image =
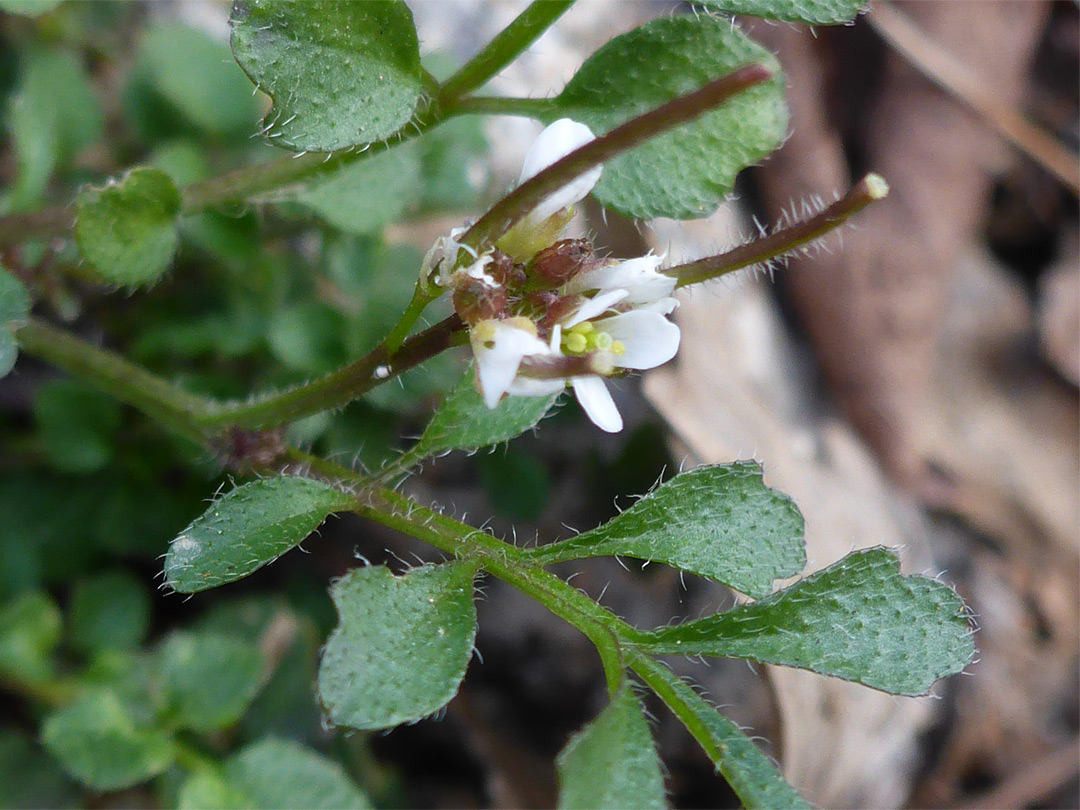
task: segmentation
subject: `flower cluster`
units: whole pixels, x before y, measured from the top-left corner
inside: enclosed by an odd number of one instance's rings
[[[599,166],[549,195],[491,249],[479,255],[470,254],[471,264],[459,266],[461,228],[438,241],[425,258],[421,282],[451,291],[456,312],[466,322],[475,359],[477,384],[486,404],[493,409],[504,396],[546,396],[570,386],[589,418],[604,431],[618,432],[623,421],[603,380],[627,370],[644,370],[663,364],[676,354],[680,339],[679,328],[665,317],[675,308],[675,279],[658,272],[662,259],[652,255],[626,260],[597,258],[588,240],[560,238],[573,215],[572,206],[586,196],[599,179]],[[519,183],[524,181],[594,138],[588,126],[563,118],[546,127],[528,152]]]

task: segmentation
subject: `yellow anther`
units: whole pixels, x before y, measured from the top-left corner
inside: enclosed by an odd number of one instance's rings
[[[625,354],[626,348],[623,342],[615,340],[613,340],[608,350],[610,352],[614,355],[619,356]]]
[[[575,331],[570,331],[563,336],[562,343],[562,348],[567,352],[573,354],[582,354],[588,347],[588,341],[586,337],[580,333]]]

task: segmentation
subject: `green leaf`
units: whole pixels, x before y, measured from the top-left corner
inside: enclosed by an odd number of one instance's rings
[[[174,632],[168,636],[158,653],[157,661],[162,695],[168,716],[183,726],[201,732],[210,732],[229,727],[239,719],[261,686],[265,662],[257,647],[235,638],[223,635]]]
[[[142,581],[128,570],[117,570],[78,582],[73,591],[70,606],[70,634],[73,644],[82,650],[135,649],[143,639],[149,629],[150,615],[150,598]]]
[[[371,807],[371,803],[361,790],[352,782],[341,765],[298,743],[279,739],[266,739],[245,748],[225,765],[228,779],[253,800],[254,807],[264,810],[286,807],[305,808],[312,810],[336,810],[341,807],[361,810]]]
[[[18,345],[14,333],[16,329],[28,320],[31,306],[29,293],[22,281],[0,266],[0,378],[6,376],[14,366],[17,357]]]
[[[327,178],[295,193],[293,199],[311,209],[325,221],[347,233],[363,234],[379,231],[382,227],[395,221],[419,199],[423,190],[420,155],[414,144],[408,143],[347,165]]]
[[[79,807],[80,793],[61,770],[55,760],[21,734],[9,729],[0,729],[0,808],[11,809],[37,807]]]
[[[59,760],[66,771],[88,787],[100,791],[112,791],[132,786],[163,772],[174,762],[176,753],[173,741],[166,730],[137,722],[115,693],[104,688],[86,691],[73,702],[49,715],[42,726],[42,741],[48,751]]]
[[[431,420],[418,442],[407,453],[414,460],[454,450],[475,450],[507,441],[534,427],[546,414],[558,398],[558,393],[543,397],[506,397],[493,409],[488,409],[475,385],[474,370],[471,366],[456,387],[449,393]]]
[[[37,683],[50,679],[53,675],[52,654],[61,637],[62,629],[62,618],[58,608],[48,595],[42,592],[28,592],[0,609],[0,674],[20,680],[25,680]]]
[[[809,810],[811,806],[799,796],[783,777],[775,763],[759,749],[745,733],[712,706],[688,683],[674,674],[661,663],[646,658],[642,663],[658,678],[663,679],[663,684],[657,688],[657,693],[692,732],[699,743],[732,788],[746,810]]]
[[[53,10],[59,6],[62,0],[0,0],[0,10],[6,12],[28,17],[37,17]]]
[[[699,620],[642,634],[635,641],[652,654],[677,654],[731,657],[800,668],[856,682],[897,695],[926,695],[937,679],[959,672],[974,658],[974,642],[962,599],[946,585],[923,576],[902,576],[895,552],[881,547],[854,553],[826,569],[760,601]]]
[[[558,756],[557,763],[560,786],[558,808],[663,808],[667,806],[660,761],[641,704],[631,687],[624,685],[600,715],[573,738]]]
[[[129,171],[119,182],[113,181],[106,186],[86,189],[78,196],[75,232],[81,253],[105,282],[120,285],[138,286],[152,283],[164,273],[172,259],[178,243],[178,218],[181,207],[180,195],[172,179],[163,171],[151,168],[139,168]]]
[[[326,0],[292,3],[275,0],[238,0],[232,11],[232,49],[237,60],[257,86],[272,97],[274,105],[264,122],[264,130],[273,144],[297,151],[332,151],[386,139],[407,124],[417,108],[422,92],[419,47],[411,12],[403,2],[384,0],[345,3]]]
[[[219,770],[209,768],[194,772],[180,787],[177,803],[179,810],[246,810],[255,806],[250,798],[237,789]]]
[[[297,545],[321,524],[330,513],[349,508],[354,502],[349,495],[328,485],[311,479],[285,476],[251,482],[235,489],[215,501],[205,513],[193,521],[172,543],[166,556],[165,571],[167,585],[182,593],[193,593],[237,580],[251,573]]]
[[[115,450],[115,436],[120,427],[122,415],[120,405],[112,398],[80,381],[62,379],[46,383],[39,388],[34,403],[34,419],[52,465],[58,470],[74,473],[89,473],[103,468],[112,460]]]
[[[137,58],[149,81],[160,94],[187,119],[206,132],[217,134],[247,134],[254,130],[259,110],[258,102],[252,95],[250,84],[236,65],[227,46],[201,31],[174,23],[157,23],[144,32]]]
[[[829,25],[849,22],[869,7],[869,0],[696,0],[699,4],[707,8],[732,14],[737,14],[762,18],[822,25]]]
[[[476,628],[472,581],[476,572],[476,564],[462,562],[420,567],[398,578],[382,565],[355,569],[333,585],[331,593],[339,614],[339,624],[327,642],[320,665],[317,691],[330,722],[355,729],[383,729],[422,718],[442,708],[456,693],[471,657]]]
[[[70,52],[32,49],[25,54],[21,68],[21,81],[12,99],[9,114],[9,124],[19,171],[12,193],[11,205],[14,210],[26,209],[38,203],[52,173],[58,165],[68,162],[77,152],[98,140],[103,133],[104,123],[103,111],[81,63]]]
[[[623,555],[662,563],[720,582],[755,598],[770,593],[774,579],[792,576],[802,570],[806,563],[802,517],[794,503],[786,496],[766,486],[758,463],[742,461],[731,464],[701,467],[679,475],[665,483],[606,524],[555,545],[536,550],[542,559],[567,560],[588,557]]]
[[[783,78],[773,55],[744,35],[730,20],[701,15],[663,17],[610,41],[590,57],[553,102],[553,118],[567,116],[590,126],[597,135],[747,64],[764,63],[777,73],[771,81],[743,92],[719,108],[623,154],[606,164],[593,194],[603,205],[632,218],[647,219],[661,216],[684,219],[710,215],[733,187],[736,174],[777,149],[785,138],[787,123]]]

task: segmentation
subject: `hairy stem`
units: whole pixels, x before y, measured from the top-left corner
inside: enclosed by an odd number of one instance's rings
[[[772,70],[762,64],[750,64],[708,84],[696,91],[668,102],[649,112],[628,121],[557,161],[516,188],[496,204],[474,224],[461,240],[462,245],[476,251],[494,243],[549,195],[596,166],[664,132],[694,119],[747,89],[771,79]]]
[[[264,428],[285,424],[315,413],[341,407],[386,381],[428,360],[454,345],[455,336],[464,331],[464,324],[457,315],[453,315],[403,342],[398,349],[390,350],[385,341],[368,354],[320,379],[299,387],[251,401],[217,404],[198,417],[198,424],[207,428],[237,427]]]
[[[677,279],[677,288],[703,282],[737,270],[788,254],[810,243],[845,223],[848,219],[872,203],[885,197],[888,192],[888,184],[878,174],[868,174],[845,194],[842,198],[807,220],[721,254],[665,269],[662,273]]]
[[[23,352],[37,357],[79,378],[87,381],[109,394],[133,406],[171,430],[196,442],[203,443],[208,437],[198,424],[197,415],[209,410],[213,403],[188,393],[163,380],[114,352],[97,347],[77,337],[37,319],[33,319],[17,331],[16,337]]]

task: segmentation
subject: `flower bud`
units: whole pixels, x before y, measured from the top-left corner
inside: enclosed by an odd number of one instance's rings
[[[455,287],[452,298],[455,311],[466,323],[475,324],[481,321],[498,318],[506,309],[508,302],[508,296],[505,288],[500,285],[492,285],[481,279],[467,278]]]
[[[509,289],[520,289],[526,282],[527,276],[523,266],[514,262],[512,258],[498,249],[494,249],[491,254],[491,261],[485,268],[486,272],[498,283]]]
[[[570,295],[568,296],[555,296],[548,301],[539,322],[541,328],[545,333],[549,333],[555,325],[564,321],[581,303],[581,296]]]
[[[566,239],[555,243],[537,253],[529,264],[530,274],[536,279],[552,287],[561,286],[580,272],[592,255],[591,243],[584,239]]]

